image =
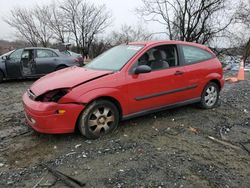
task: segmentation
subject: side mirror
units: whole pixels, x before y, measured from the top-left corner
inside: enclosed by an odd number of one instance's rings
[[[152,71],[151,67],[150,67],[147,65],[141,65],[139,66],[134,69],[134,73],[137,74],[148,73]]]

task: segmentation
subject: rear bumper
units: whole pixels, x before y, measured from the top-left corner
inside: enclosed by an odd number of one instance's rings
[[[42,133],[53,134],[70,133],[74,132],[76,123],[79,116],[81,112],[84,108],[84,105],[78,104],[63,104],[39,102],[31,100],[28,96],[26,92],[23,96],[23,104],[25,112],[26,120],[29,126],[31,127],[38,132]],[[59,115],[58,110],[64,110],[65,112],[64,114],[60,114]]]

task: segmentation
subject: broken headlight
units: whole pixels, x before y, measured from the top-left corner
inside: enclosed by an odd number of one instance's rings
[[[57,90],[53,90],[46,93],[36,98],[36,101],[47,102],[57,102],[71,90],[67,89],[55,89]]]

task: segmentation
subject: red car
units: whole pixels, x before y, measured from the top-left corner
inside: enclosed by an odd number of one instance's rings
[[[34,83],[23,96],[23,102],[27,121],[30,126],[37,131],[43,133],[72,133],[77,127],[82,134],[88,138],[97,138],[113,130],[117,127],[119,121],[161,110],[167,109],[192,103],[200,103],[200,106],[207,109],[215,107],[219,99],[219,94],[224,84],[223,77],[223,73],[221,64],[212,51],[207,47],[199,44],[177,41],[158,41],[156,42],[136,42],[118,46],[111,49],[101,55],[84,67],[72,67],[55,72],[43,77]]]

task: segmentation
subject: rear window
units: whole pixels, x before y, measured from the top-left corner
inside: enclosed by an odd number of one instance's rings
[[[184,56],[185,64],[190,64],[198,62],[207,60],[213,58],[213,55],[205,50],[195,47],[191,46],[182,46],[182,48]]]

